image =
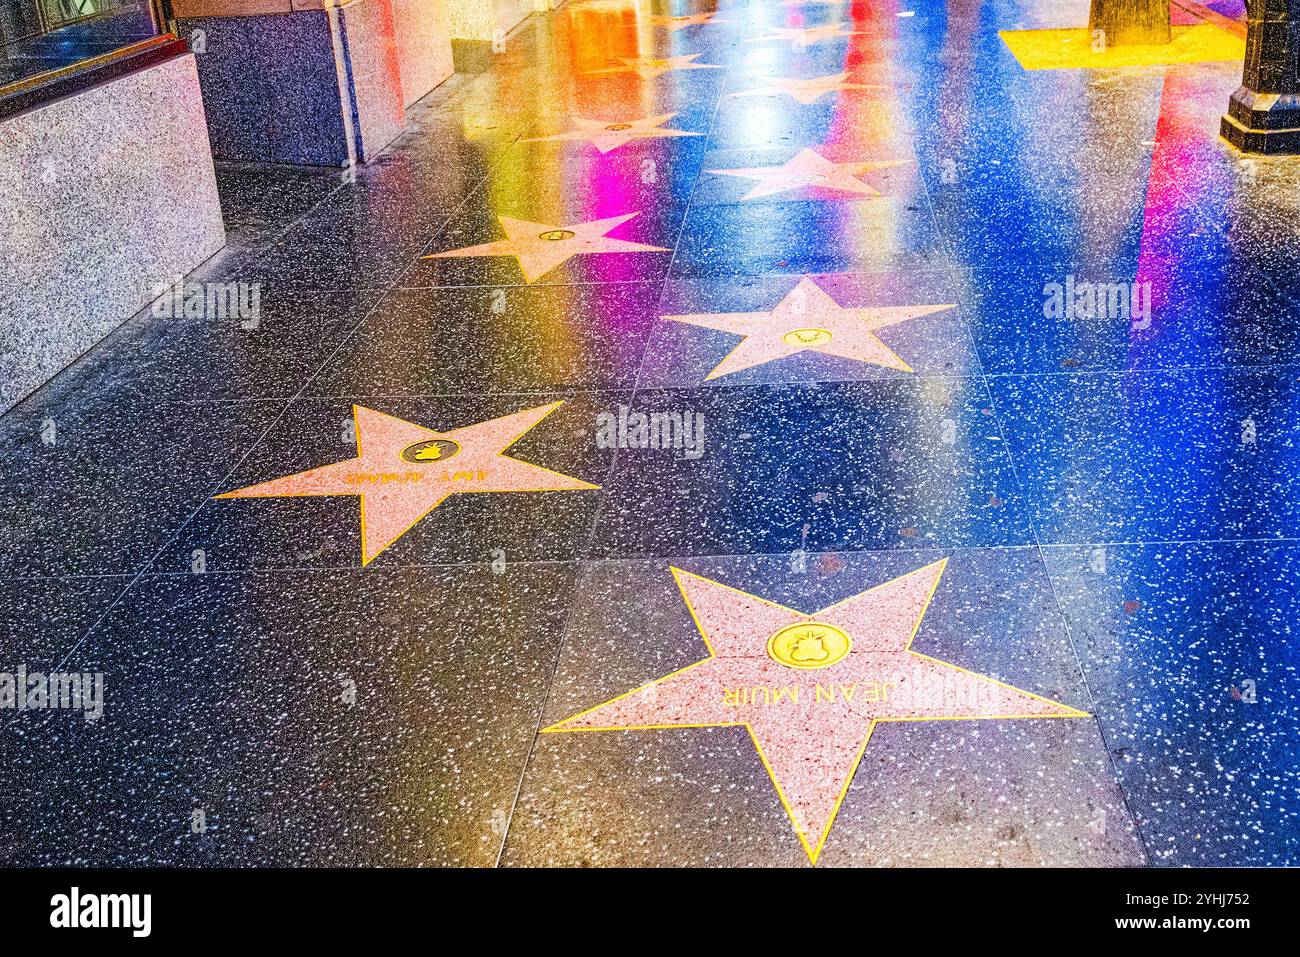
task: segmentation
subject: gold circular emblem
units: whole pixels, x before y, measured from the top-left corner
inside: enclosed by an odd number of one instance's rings
[[[811,346],[824,344],[832,339],[832,333],[828,330],[816,328],[803,328],[793,330],[783,335],[782,340],[787,344],[795,346]]]
[[[539,235],[539,238],[548,241],[560,241],[570,239],[574,237],[576,233],[572,231],[563,229],[557,229],[544,232]]]
[[[840,661],[850,652],[852,643],[848,635],[838,627],[818,622],[808,622],[784,627],[772,635],[767,644],[768,655],[779,663],[793,668],[812,669],[827,667]]]
[[[401,453],[401,458],[405,461],[410,463],[419,464],[444,461],[454,456],[460,451],[460,447],[456,442],[445,439],[433,439],[420,442],[407,447]]]
[[[604,129],[607,131],[624,131],[632,128],[631,124],[623,123],[619,123],[606,126]]]

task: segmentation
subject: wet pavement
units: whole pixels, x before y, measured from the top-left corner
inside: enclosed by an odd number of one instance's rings
[[[218,172],[231,246],[187,281],[237,284],[245,299],[169,316],[147,309],[0,422],[0,671],[103,673],[103,717],[42,707],[0,710],[0,864],[1134,866],[1300,864],[1300,658],[1290,634],[1300,582],[1300,306],[1300,163],[1241,158],[1216,135],[1242,67],[1200,32],[1187,62],[1084,69],[1029,32],[1082,26],[1082,2],[819,3],[577,0],[529,19],[504,45],[457,44],[458,73],[413,110],[411,129],[371,165],[351,172],[224,166]],[[1241,7],[1216,1],[1211,27],[1179,6],[1176,24],[1231,32]]]

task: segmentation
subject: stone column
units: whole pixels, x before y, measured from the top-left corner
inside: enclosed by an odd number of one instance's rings
[[[539,5],[533,0],[448,0],[451,25],[451,37],[458,39],[503,42],[506,34],[536,10],[550,8],[549,1]]]
[[[173,0],[178,34],[188,40],[196,56],[214,154],[218,159],[337,166],[369,161],[406,129],[405,108],[452,74],[451,45],[445,0]]]
[[[1247,38],[1242,84],[1230,98],[1228,114],[1222,118],[1221,133],[1231,144],[1246,152],[1269,154],[1300,154],[1300,71],[1297,60],[1300,55],[1300,0],[1247,0]]]

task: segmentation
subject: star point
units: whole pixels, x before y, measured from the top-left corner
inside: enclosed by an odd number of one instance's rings
[[[671,16],[652,15],[649,19],[652,24],[664,27],[670,32],[677,32],[690,27],[716,24],[731,23],[730,20],[718,18],[717,13],[704,13],[700,14]]]
[[[721,65],[693,62],[704,54],[698,53],[666,57],[617,57],[620,66],[588,71],[588,75],[603,75],[630,72],[636,73],[644,79],[654,79],[671,71],[706,69],[722,69]]]
[[[573,117],[574,129],[559,134],[529,139],[524,142],[569,141],[588,141],[604,155],[634,140],[644,139],[698,136],[703,134],[666,128],[662,125],[678,114],[669,113],[645,118],[614,121]]]
[[[577,255],[637,252],[670,252],[667,248],[611,238],[606,234],[641,214],[633,212],[618,216],[580,223],[560,226],[497,216],[508,238],[427,255],[421,259],[458,258],[489,256],[514,256],[518,261],[526,283],[532,283]]]
[[[590,490],[600,487],[506,455],[504,451],[564,403],[559,401],[444,432],[435,430],[359,405],[352,406],[358,451],[356,457],[220,494],[217,499],[356,495],[360,500],[362,566],[367,565],[452,495],[469,493]]]
[[[770,27],[768,33],[760,36],[747,38],[748,42],[761,42],[771,40],[789,40],[794,47],[805,47],[821,43],[829,40],[867,34],[868,30],[846,29],[849,25],[843,22],[837,23],[805,28],[789,27]]]
[[[801,104],[810,105],[822,97],[833,92],[859,90],[881,90],[890,88],[885,85],[848,82],[849,72],[810,78],[796,78],[764,77],[768,85],[729,94],[738,97],[788,95]]]
[[[842,307],[810,277],[806,276],[772,309],[758,312],[669,315],[662,318],[741,336],[741,340],[706,377],[707,381],[808,351],[854,360],[910,373],[915,370],[877,337],[877,330],[952,308],[955,304],[933,304],[906,306]]]
[[[906,165],[907,160],[836,162],[827,159],[813,149],[803,148],[796,156],[779,166],[751,168],[706,170],[710,173],[758,180],[758,184],[741,197],[741,201],[756,199],[804,188],[838,191],[875,198],[881,195],[880,191],[858,178],[867,173]]]
[[[948,564],[943,558],[809,614],[674,567],[672,573],[708,654],[703,659],[543,729],[546,733],[745,726],[810,863],[816,865],[874,730],[882,722],[1089,717],[1086,712],[910,649]]]

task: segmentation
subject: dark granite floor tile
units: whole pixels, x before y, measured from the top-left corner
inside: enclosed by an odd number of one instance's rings
[[[527,286],[397,290],[389,294],[308,388],[309,395],[415,395],[504,392],[518,393],[559,389],[633,388],[649,331],[656,317],[659,284],[631,282],[572,286]]]
[[[819,76],[773,66],[768,74],[734,76],[720,102],[710,136],[709,147],[720,150],[759,149],[795,150],[807,146],[823,145],[860,152],[905,148],[909,157],[914,155],[912,146],[915,130],[898,106],[899,91],[892,77],[884,77],[860,70],[850,73],[843,67]],[[844,73],[846,89],[836,89],[836,78]],[[815,98],[811,103],[797,98]]]
[[[609,722],[626,730],[542,734],[530,760],[503,856],[504,865],[797,866],[808,862],[786,811],[847,787],[817,858],[826,865],[935,865],[996,866],[1140,864],[1145,860],[1095,720],[1081,715],[1068,720],[956,720],[881,722],[852,766],[803,776],[781,761],[784,748],[824,757],[807,726],[816,723],[820,739],[849,736],[851,757],[866,729],[847,708],[815,693],[839,671],[772,667],[768,680],[787,689],[780,699],[721,715],[754,722],[753,741],[742,727],[710,727],[720,710],[703,694],[678,699],[671,679],[645,686],[709,656],[704,636],[711,636],[719,672],[756,657],[766,661],[767,633],[745,592],[821,619],[820,610],[948,558],[911,646],[916,652],[1079,709],[1089,708],[1088,694],[1036,549],[994,549],[977,551],[691,559],[676,576],[664,560],[590,563],[584,566],[543,721],[549,728],[614,697],[641,689]],[[916,605],[873,633],[871,641],[905,661]],[[980,710],[952,688],[921,694],[925,707],[952,717]],[[874,708],[884,718],[901,710],[886,694]],[[639,725],[687,722],[702,726],[639,729]],[[755,748],[758,741],[775,762],[766,766]],[[781,779],[785,807],[768,775]]]
[[[497,575],[485,564],[468,568],[245,575],[187,575],[144,578],[74,655],[66,667],[104,675],[104,715],[93,723],[68,711],[22,712],[0,729],[6,747],[0,832],[23,836],[3,849],[8,865],[215,866],[491,865],[495,862],[554,664],[573,579],[572,567],[511,565]]]
[[[335,232],[333,241],[320,242],[321,233],[295,227],[264,248],[241,252],[225,273],[229,278],[246,282],[258,282],[294,290],[383,290],[393,285],[409,264],[418,257],[420,243],[407,235],[356,235],[343,228]]]
[[[7,517],[0,529],[0,575],[129,574],[148,562],[239,461],[281,411],[281,402],[212,403],[197,411],[193,406],[157,403],[136,397],[112,394],[59,403],[35,399],[5,417],[0,443],[4,451],[0,512]]]
[[[1295,537],[1300,533],[1300,503],[1293,478],[1300,435],[1296,412],[1298,396],[1295,369],[1208,369],[1181,371],[991,377],[990,386],[1033,524],[1043,542],[1073,543]]]
[[[1025,512],[984,386],[979,380],[918,378],[823,385],[638,392],[632,412],[683,416],[704,428],[692,459],[684,448],[641,448],[634,419],[624,428],[625,444],[606,483],[609,504],[603,512],[592,545],[594,556],[692,555],[831,550],[1025,544],[1032,540]]]
[[[179,301],[174,297],[136,317],[109,337],[86,362],[105,366],[123,387],[158,401],[181,401],[272,398],[290,398],[300,390],[379,300],[379,293],[346,289],[333,292],[289,291],[259,285],[228,289],[182,287]],[[184,299],[204,300],[203,316],[186,317]],[[209,292],[214,294],[211,308],[206,304]]]
[[[17,666],[26,665],[29,671],[47,671],[56,666],[131,583],[131,578],[126,576],[26,578],[0,578],[0,672],[14,674]]]
[[[1065,198],[1046,204],[1015,194],[982,194],[941,192],[933,196],[934,220],[954,264],[975,269],[1006,269],[1032,264],[1080,263],[1089,261],[1112,264],[1113,271],[1135,270],[1143,231],[1143,218],[1140,206],[1135,209],[1130,202],[1072,202]]]
[[[1113,755],[1128,802],[1137,816],[1154,863],[1169,866],[1295,866],[1300,854],[1295,838],[1300,817],[1300,776],[1296,743],[1300,738],[1297,667],[1300,657],[1288,633],[1297,613],[1300,552],[1293,544],[1223,543],[1045,548],[1044,557],[1096,702],[1096,713]]]
[[[985,371],[992,373],[1034,373],[1300,363],[1300,308],[1278,292],[1265,274],[1241,268],[1224,273],[1193,259],[1179,266],[1151,265],[1129,274],[1063,271],[1057,266],[966,273],[961,294]]]
[[[867,203],[801,201],[755,204],[745,203],[695,208],[688,215],[673,261],[672,278],[738,275],[799,274],[866,271],[878,272],[941,268],[948,262],[927,201],[883,198]]]
[[[339,171],[331,170],[218,162],[215,167],[228,245],[241,247],[262,245],[308,212],[343,185]]]

